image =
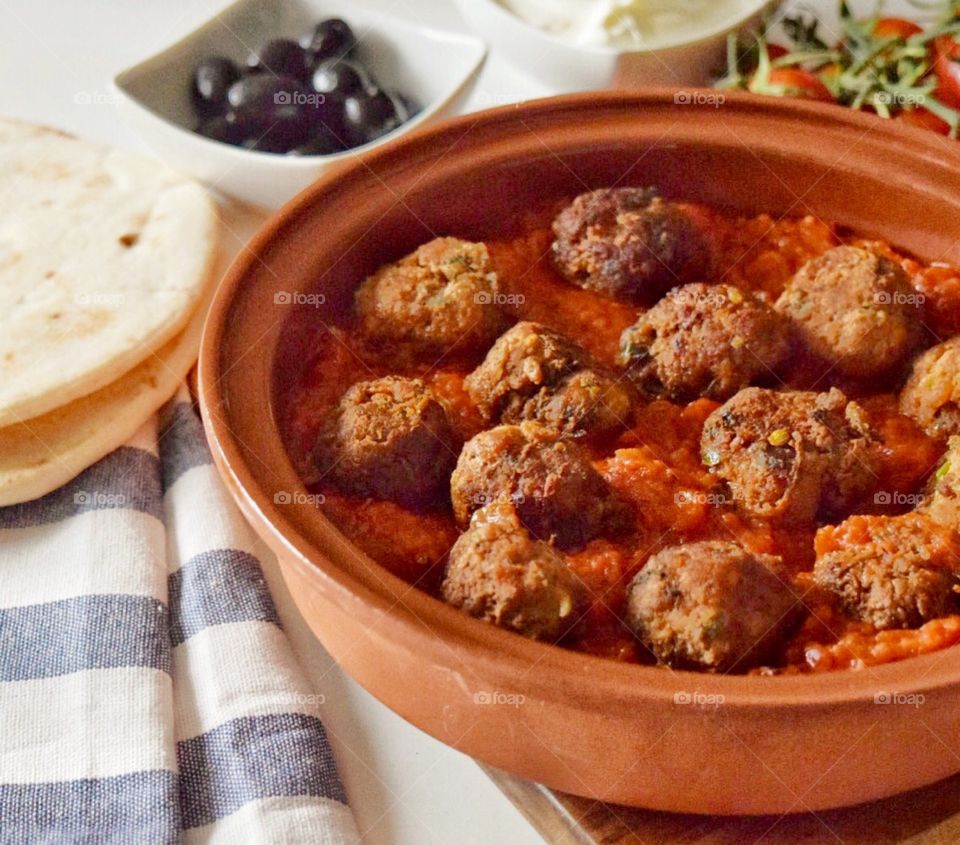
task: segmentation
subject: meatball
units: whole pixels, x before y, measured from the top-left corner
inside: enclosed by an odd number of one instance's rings
[[[560,273],[574,284],[621,299],[652,303],[675,285],[706,275],[708,259],[707,247],[702,235],[682,208],[662,198],[655,188],[618,188],[593,191],[577,197],[553,222],[553,256]]]
[[[532,539],[511,505],[494,504],[477,511],[473,516],[468,530],[460,536],[450,553],[441,593],[447,602],[473,616],[532,638],[556,641],[577,621],[583,609],[586,591],[582,582],[567,565],[562,555],[546,542]]]
[[[742,390],[707,418],[701,440],[703,461],[713,473],[725,480],[741,510],[765,518],[776,517],[792,523],[812,521],[816,516],[843,513],[869,489],[875,478],[874,438],[862,408],[835,388],[826,393],[770,390],[752,387]]]
[[[870,624],[879,629],[915,628],[930,620],[960,611],[958,591],[960,587],[960,544],[952,530],[938,524],[924,514],[910,513],[900,516],[855,516],[837,526],[827,526],[818,532],[816,543],[818,554],[814,569],[814,580],[818,585],[834,594],[842,610],[850,617]]]
[[[695,283],[674,289],[622,333],[620,362],[641,392],[651,398],[659,397],[679,402],[688,402],[702,395],[723,402],[757,379],[769,379],[788,359],[791,349],[791,331],[789,321],[761,300],[732,286]]]
[[[353,385],[343,396],[329,423],[320,435],[315,455],[318,471],[344,492],[361,496],[391,500],[407,507],[422,509],[438,503],[443,497],[454,465],[459,444],[443,407],[420,380],[390,376]]]
[[[628,587],[627,623],[660,662],[674,667],[722,672],[745,671],[768,658],[790,633],[801,606],[780,570],[781,560],[777,557],[751,554],[734,541],[707,541],[671,547],[653,555]]]
[[[362,331],[368,339],[401,345],[418,353],[439,355],[451,351],[472,355],[485,350],[508,324],[497,305],[498,281],[491,267],[486,245],[450,238],[439,238],[426,244],[398,262],[386,266],[364,281],[356,293],[355,302]]]
[[[520,322],[502,335],[488,353],[485,360],[465,379],[464,386],[471,399],[488,422],[518,423],[524,420],[534,420],[565,436],[603,436],[624,427],[630,418],[633,396],[628,383],[621,383],[617,375],[593,360],[586,351],[558,333],[532,322]]]
[[[960,335],[926,351],[914,361],[911,373],[900,395],[900,410],[904,414],[911,417],[933,437],[940,438],[960,433]]]
[[[536,423],[524,422],[519,425],[503,425],[480,433],[464,445],[451,479],[451,493],[455,518],[464,527],[475,510],[490,503],[513,503],[519,518],[537,539],[552,540],[562,549],[578,548],[606,531],[615,531],[625,526],[630,513],[592,465],[581,447]]]
[[[927,515],[936,522],[960,532],[960,436],[955,436],[950,438],[945,456],[929,481],[925,492],[923,504],[916,510]]]
[[[832,365],[840,375],[857,378],[871,377],[885,373],[904,360],[918,345],[923,335],[916,294],[902,268],[892,260],[863,249],[841,245],[804,264],[788,284],[774,307],[793,321],[800,340],[817,356]]]

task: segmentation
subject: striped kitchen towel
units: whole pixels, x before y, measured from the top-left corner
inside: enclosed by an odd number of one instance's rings
[[[197,415],[185,390],[132,440],[61,489],[35,502],[0,510],[0,843],[173,843],[306,842],[338,845],[360,841],[316,706],[319,697],[309,688],[282,630],[247,529],[216,475]]]

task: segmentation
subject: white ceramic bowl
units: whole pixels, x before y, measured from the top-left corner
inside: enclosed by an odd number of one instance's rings
[[[486,55],[486,44],[471,36],[445,32],[414,24],[362,8],[349,0],[239,0],[177,43],[114,77],[125,116],[156,154],[174,168],[206,182],[213,189],[264,208],[276,208],[330,168],[428,122],[455,111],[469,92]],[[357,32],[362,58],[382,85],[400,91],[421,107],[416,115],[393,132],[361,148],[327,156],[294,157],[251,151],[206,139],[190,130],[195,123],[190,101],[192,72],[200,60],[214,53],[242,62],[253,48],[274,37],[298,37],[321,20],[333,17],[343,17]]]
[[[695,33],[691,40],[671,41],[651,44],[649,49],[629,50],[613,47],[594,47],[577,45],[534,27],[509,11],[496,0],[454,0],[460,13],[477,34],[518,68],[559,91],[574,92],[610,88],[636,88],[654,85],[703,85],[715,71],[724,67],[726,36],[731,31],[759,23],[765,11],[771,11],[779,5],[779,0],[744,0],[743,12],[734,15],[717,30]]]

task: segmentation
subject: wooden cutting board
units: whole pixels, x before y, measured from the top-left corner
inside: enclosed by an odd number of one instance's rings
[[[960,775],[928,787],[886,800],[850,808],[803,815],[734,818],[670,814],[608,805],[554,791],[483,765],[488,775],[551,845],[634,845],[638,843],[656,845],[825,845],[960,845]]]

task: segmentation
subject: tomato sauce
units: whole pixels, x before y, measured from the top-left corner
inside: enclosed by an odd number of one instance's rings
[[[684,407],[659,400],[639,406],[630,427],[594,456],[597,470],[634,510],[636,525],[629,542],[599,539],[567,557],[594,597],[585,618],[565,645],[579,651],[622,661],[651,662],[648,654],[623,625],[627,584],[654,551],[679,542],[735,538],[754,552],[781,555],[809,612],[774,667],[754,670],[757,674],[814,672],[874,665],[932,651],[960,642],[960,615],[934,620],[915,630],[881,632],[845,618],[812,582],[817,525],[790,529],[741,514],[702,463],[699,446],[702,424],[718,404],[702,398]],[[391,503],[350,499],[311,475],[309,455],[324,420],[350,384],[393,373],[424,378],[444,405],[456,430],[465,441],[483,428],[482,419],[463,389],[463,379],[475,363],[399,364],[369,352],[347,324],[317,333],[314,361],[282,410],[290,452],[314,491],[323,495],[323,509],[351,541],[385,567],[416,586],[436,593],[447,553],[459,534],[450,512],[418,514]],[[733,284],[775,301],[792,275],[810,259],[843,242],[866,245],[900,262],[925,300],[927,324],[943,338],[960,331],[960,270],[938,265],[926,266],[882,243],[853,240],[815,217],[776,220],[766,214],[750,218],[729,217],[707,207],[686,205],[687,210],[706,234],[712,255],[712,281]],[[552,267],[550,222],[557,209],[527,215],[509,237],[487,243],[508,312],[515,318],[538,321],[562,332],[607,364],[614,364],[621,332],[636,320],[642,309],[566,283]],[[883,391],[889,386],[866,386],[825,379],[799,357],[787,377],[791,387],[824,390],[835,385],[861,400],[879,437],[877,491],[857,509],[864,513],[901,513],[936,465],[945,448],[896,411],[896,398]]]

